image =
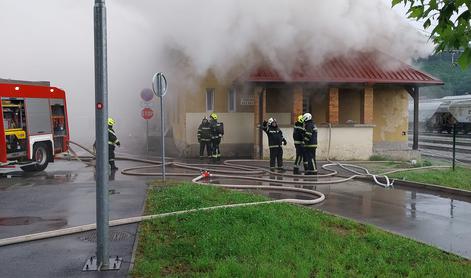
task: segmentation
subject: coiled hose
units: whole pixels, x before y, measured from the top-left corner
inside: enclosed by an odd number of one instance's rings
[[[239,165],[239,163],[253,162],[257,160],[226,160],[223,165],[203,164],[191,164],[173,161],[166,163],[166,165],[201,173],[196,177],[191,182],[232,189],[247,190],[271,190],[300,193],[311,195],[313,199],[286,199],[247,203],[216,206],[143,216],[139,216],[109,221],[109,226],[118,226],[136,223],[147,220],[197,212],[268,204],[275,203],[289,203],[307,205],[317,204],[325,200],[325,195],[317,191],[305,188],[264,185],[250,185],[216,184],[207,183],[209,178],[213,178],[250,181],[255,182],[285,184],[303,186],[311,186],[319,184],[331,184],[345,182],[358,177],[370,177],[378,184],[384,187],[391,187],[392,183],[386,175],[395,172],[435,168],[446,168],[442,166],[434,166],[409,169],[398,169],[378,176],[370,173],[366,168],[355,165],[335,162],[328,159],[329,163],[321,167],[329,173],[313,176],[294,175],[286,173],[273,172],[262,167],[245,165]],[[79,233],[97,229],[95,224],[88,224],[74,227],[8,238],[0,239],[0,246],[9,245]],[[153,169],[162,165],[159,161],[137,158],[129,156],[117,156],[117,159],[144,163],[153,165],[128,168],[122,171],[123,175],[144,176],[161,176],[161,172],[140,172],[144,170]],[[78,143],[70,142],[88,152],[90,156],[78,156],[73,150],[71,155],[80,161],[87,163],[94,159],[94,152]],[[339,167],[354,174],[346,178],[332,179],[339,173],[333,167]],[[166,173],[170,176],[195,176],[195,173]],[[281,180],[263,177],[268,175],[284,178],[291,178],[291,180]],[[329,132],[328,158],[330,154],[331,130]],[[381,175],[387,181],[383,184],[378,179]],[[354,169],[361,170],[365,173],[360,172]]]

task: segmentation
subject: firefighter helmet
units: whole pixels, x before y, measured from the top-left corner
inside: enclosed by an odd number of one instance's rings
[[[210,116],[213,120],[217,120],[218,118],[217,114],[216,113],[212,113]]]
[[[299,115],[297,118],[297,121],[301,123],[303,123],[304,122],[303,115]]]
[[[116,121],[115,123],[115,120],[110,117],[108,119],[108,125],[111,126],[115,125]]]
[[[273,122],[275,122],[277,121],[273,118],[269,118],[267,122],[268,125],[272,125]]]
[[[303,121],[308,121],[312,119],[312,115],[309,113],[305,113],[303,116]]]

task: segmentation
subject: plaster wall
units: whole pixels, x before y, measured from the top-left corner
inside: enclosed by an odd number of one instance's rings
[[[368,160],[373,153],[373,126],[354,126],[352,127],[333,127],[331,130],[331,137],[329,158],[333,160]],[[318,138],[317,159],[321,160],[327,158],[329,142],[329,127],[318,127]],[[295,160],[295,150],[293,140],[292,138],[293,128],[289,127],[282,127],[281,129],[285,138],[288,142],[286,146],[283,147],[283,155],[284,159],[291,160]],[[269,158],[269,150],[267,137],[265,133],[263,137],[264,158]]]
[[[403,89],[374,89],[374,113],[373,122],[376,127],[374,128],[373,141],[376,144],[384,146],[389,146],[402,147],[407,146],[408,136],[407,137],[408,127],[408,93]]]

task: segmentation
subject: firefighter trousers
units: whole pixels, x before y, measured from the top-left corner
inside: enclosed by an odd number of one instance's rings
[[[222,139],[213,139],[211,142],[212,159],[215,160],[219,160],[221,156],[219,147],[221,140]]]
[[[270,149],[270,170],[274,170],[275,168],[275,164],[277,167],[277,169],[282,170],[283,168],[283,150],[281,146],[270,146],[269,151]]]
[[[206,147],[207,157],[211,157],[212,156],[211,145],[211,141],[209,140],[206,141],[202,140],[200,142],[200,158],[204,157],[204,151]]]
[[[303,155],[304,149],[303,145],[299,144],[295,144],[296,154],[296,156],[293,169],[293,173],[295,174],[299,174],[299,170],[302,164],[303,160]]]
[[[308,175],[315,175],[313,174],[317,173],[316,156],[316,147],[304,147],[304,158],[303,156],[304,162],[305,174]]]
[[[111,166],[111,170],[115,170],[118,169],[115,164],[115,149],[114,145],[109,145],[109,165]]]

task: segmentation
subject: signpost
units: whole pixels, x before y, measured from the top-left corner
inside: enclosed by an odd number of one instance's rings
[[[154,111],[150,108],[143,108],[141,111],[141,115],[144,120],[146,120],[146,144],[147,152],[149,152],[149,121],[154,115]]]
[[[160,98],[161,110],[161,152],[162,160],[161,158],[162,168],[162,178],[165,184],[166,179],[165,166],[165,148],[164,135],[165,131],[164,124],[164,107],[163,98],[166,94],[167,92],[168,84],[166,79],[162,72],[158,72],[160,73],[157,73],[153,76],[152,87],[154,94]]]

